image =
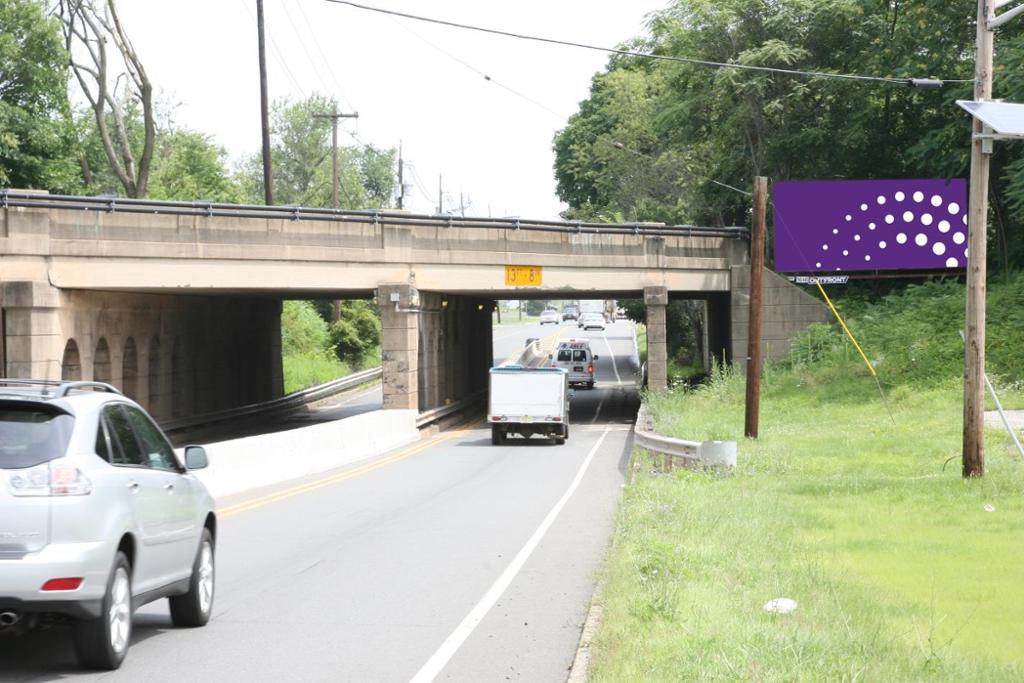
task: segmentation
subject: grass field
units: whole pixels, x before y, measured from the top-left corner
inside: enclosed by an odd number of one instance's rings
[[[639,459],[624,497],[603,584],[604,622],[596,637],[591,680],[605,682],[718,680],[1021,681],[1024,677],[1024,469],[1002,430],[987,430],[987,476],[966,482],[960,476],[961,384],[951,380],[917,392],[897,387],[887,396],[895,426],[867,373],[833,368],[814,373],[769,369],[765,377],[759,440],[743,440],[743,382],[736,374],[722,374],[701,391],[650,397],[658,431],[691,439],[739,440],[739,463],[734,473],[721,475],[683,471],[660,475],[649,460]],[[797,600],[797,610],[789,615],[769,614],[762,605],[779,596]],[[1019,389],[1005,396],[1011,407],[1024,405]]]
[[[335,357],[328,356],[324,354],[296,354],[283,356],[284,389],[286,394],[301,390],[308,387],[324,383],[347,375],[351,373],[351,369]]]

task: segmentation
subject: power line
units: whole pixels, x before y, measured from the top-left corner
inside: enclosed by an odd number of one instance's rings
[[[270,40],[271,47],[277,62],[293,85],[305,99],[305,92],[291,71],[283,57],[281,52],[271,34],[267,33]],[[239,0],[255,26],[257,23],[256,18],[254,17],[245,0]]]
[[[324,0],[331,3],[348,6],[358,9],[429,23],[512,38],[565,46],[639,58],[691,64],[709,67],[785,74],[833,79],[838,79],[885,83],[895,85],[913,85],[926,79],[900,78],[810,71],[734,63],[726,63],[687,57],[655,54],[615,48],[611,48],[564,40],[517,33],[395,11],[361,4],[347,0]],[[971,83],[974,79],[943,79],[930,81],[931,85],[949,83]]]
[[[289,23],[292,28],[295,35],[299,42],[301,48],[321,85],[324,87],[325,92],[330,92],[331,88],[327,83],[316,64],[306,46],[306,43],[301,36],[297,26],[293,19],[287,2],[282,2],[281,5],[285,13]]]
[[[349,108],[354,110],[356,109],[346,95],[336,76],[312,26],[301,2],[296,3],[304,20],[316,47],[332,80],[335,85],[338,95]]]
[[[560,120],[565,120],[567,117],[520,92],[495,80],[490,75],[434,43],[396,19],[390,18],[394,23],[421,41],[449,58],[482,77],[487,81],[532,104],[548,112]]]

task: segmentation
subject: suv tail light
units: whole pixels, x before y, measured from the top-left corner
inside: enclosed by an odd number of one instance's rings
[[[594,372],[594,368],[592,364],[588,366],[588,372],[589,374],[593,374]]]
[[[15,496],[70,496],[89,495],[92,490],[92,484],[82,471],[66,458],[60,458],[26,469],[9,471],[8,477],[8,491]]]

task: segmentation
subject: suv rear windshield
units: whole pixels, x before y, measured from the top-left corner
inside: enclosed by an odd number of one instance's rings
[[[64,456],[71,436],[74,420],[71,415],[47,407],[15,405],[0,403],[0,469],[20,469],[35,466]]]

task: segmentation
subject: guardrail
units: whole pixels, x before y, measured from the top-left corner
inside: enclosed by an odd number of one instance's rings
[[[693,441],[664,436],[653,431],[653,422],[647,414],[645,405],[640,406],[634,432],[634,446],[665,455],[666,469],[671,471],[675,457],[682,459],[684,466],[697,468],[702,467],[732,467],[736,465],[737,443],[732,441]]]
[[[630,234],[652,236],[714,236],[741,239],[750,237],[746,227],[709,227],[644,223],[607,224],[576,221],[525,220],[513,218],[459,217],[447,214],[427,215],[385,210],[362,210],[288,206],[240,205],[203,201],[183,202],[102,196],[98,197],[47,194],[6,189],[0,189],[0,207],[49,208],[116,213],[140,213],[152,215],[172,215],[206,217],[233,217],[237,218],[335,221],[378,224],[383,221],[392,224],[491,229],[506,229],[553,232],[604,234]]]
[[[421,429],[444,418],[460,412],[465,409],[479,404],[479,400],[486,395],[486,391],[480,391],[466,398],[448,405],[421,412],[416,420],[416,424],[417,428]]]
[[[383,368],[376,367],[293,393],[267,402],[252,404],[202,415],[163,421],[161,426],[165,432],[174,433],[197,427],[244,418],[266,415],[300,407],[334,395],[381,377]]]

